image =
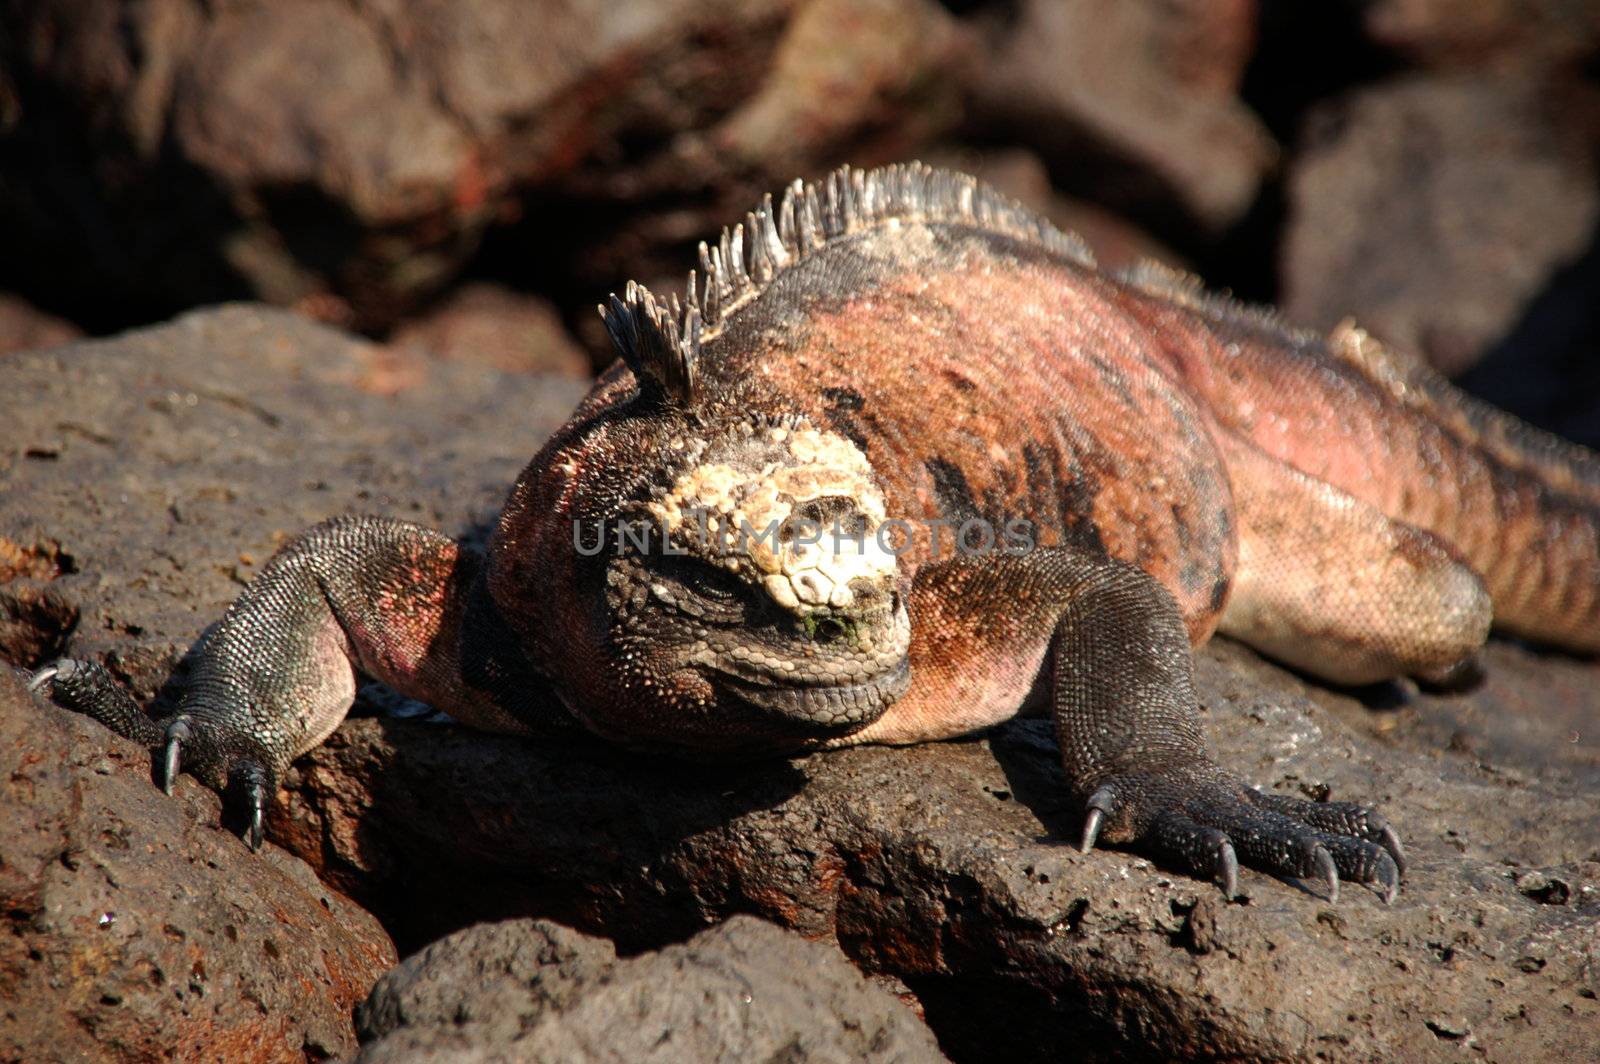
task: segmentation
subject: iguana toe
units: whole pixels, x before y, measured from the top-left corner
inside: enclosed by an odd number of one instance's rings
[[[34,674],[27,684],[29,690],[44,695],[56,704],[91,717],[123,736],[148,747],[154,747],[163,741],[165,735],[99,662],[64,658],[43,667]]]
[[[263,764],[254,760],[245,760],[235,765],[233,776],[240,784],[244,795],[248,817],[244,838],[252,852],[259,851],[264,841],[264,824],[267,805],[276,788],[271,771]]]
[[[1388,901],[1393,899],[1406,867],[1405,852],[1397,831],[1385,817],[1366,806],[1349,802],[1316,802],[1287,796],[1266,794],[1254,790],[1250,792],[1254,804],[1311,828],[1325,838],[1339,873],[1346,879],[1375,885]]]
[[[1337,903],[1339,892],[1339,876],[1337,867],[1332,856],[1325,847],[1319,845],[1315,848],[1314,855],[1317,870],[1324,884],[1324,892],[1330,904]]]
[[[59,663],[52,663],[41,668],[30,677],[26,684],[27,691],[34,693],[47,693],[45,689],[60,672]]]
[[[1385,904],[1392,903],[1398,893],[1402,869],[1391,857],[1387,862],[1380,862],[1374,877],[1374,881]]]
[[[1398,834],[1390,824],[1386,823],[1382,826],[1381,837],[1381,844],[1388,853],[1396,870],[1396,884],[1406,870],[1406,858],[1404,849]]]
[[[1220,884],[1226,899],[1230,900],[1239,895],[1238,873],[1239,863],[1237,850],[1226,832],[1198,822],[1178,812],[1166,812],[1158,815],[1145,836],[1136,841],[1136,847],[1153,851],[1158,860],[1180,866],[1195,876],[1213,880]]]

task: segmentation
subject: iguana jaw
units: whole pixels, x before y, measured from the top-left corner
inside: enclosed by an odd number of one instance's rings
[[[910,624],[903,596],[893,588],[856,583],[857,595],[847,607],[818,606],[797,615],[771,599],[761,585],[702,562],[634,556],[613,560],[608,578],[612,623],[604,665],[591,674],[599,683],[568,698],[574,713],[598,734],[632,745],[690,747],[708,752],[759,749],[781,750],[847,734],[876,721],[909,686]],[[707,597],[706,578],[721,578],[738,591],[721,599]]]
[[[897,666],[867,681],[853,684],[818,686],[749,681],[731,673],[720,674],[715,682],[724,691],[747,703],[754,710],[773,714],[807,730],[815,727],[820,738],[850,732],[874,721],[908,689],[911,675],[908,660],[902,659]]]

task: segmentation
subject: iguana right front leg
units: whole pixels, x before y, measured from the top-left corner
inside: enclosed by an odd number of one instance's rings
[[[1376,885],[1387,900],[1398,887],[1404,856],[1398,837],[1383,817],[1362,805],[1265,795],[1215,763],[1207,753],[1198,721],[1188,634],[1174,599],[1158,581],[1133,566],[1067,550],[1042,549],[1023,555],[964,556],[928,565],[918,572],[912,594],[912,688],[883,718],[847,741],[910,742],[964,733],[1004,718],[1028,690],[1028,682],[1049,654],[1051,711],[1069,784],[1085,808],[1084,851],[1101,839],[1126,845],[1221,884],[1230,897],[1237,893],[1238,864],[1281,875],[1321,880],[1334,898],[1340,878]]]
[[[260,846],[265,809],[290,761],[327,738],[345,716],[355,696],[357,669],[480,728],[526,732],[526,707],[519,707],[534,679],[498,626],[476,615],[491,607],[478,593],[479,560],[437,531],[385,518],[337,518],[306,531],[274,556],[196,648],[194,665],[176,711],[158,721],[146,716],[98,663],[65,660],[41,670],[31,687],[50,687],[55,701],[97,718],[116,731],[159,752],[164,786],[170,791],[180,768],[246,805],[251,847]]]

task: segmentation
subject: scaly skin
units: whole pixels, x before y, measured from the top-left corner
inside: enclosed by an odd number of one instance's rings
[[[61,662],[39,675],[59,699],[164,752],[168,781],[181,765],[244,796],[255,842],[278,775],[343,718],[360,669],[480,727],[528,733],[578,726],[625,745],[704,757],[936,739],[973,731],[1045,702],[1085,821],[1081,843],[1122,842],[1237,890],[1240,864],[1273,873],[1369,883],[1390,898],[1404,868],[1398,836],[1381,816],[1359,805],[1263,796],[1208,758],[1195,715],[1190,648],[1221,628],[1301,667],[1343,682],[1450,670],[1484,640],[1492,611],[1511,629],[1586,651],[1600,644],[1599,462],[1474,403],[1349,327],[1327,340],[1297,332],[1153,266],[1116,278],[1097,271],[1081,246],[966,178],[913,166],[835,175],[824,188],[796,188],[702,253],[706,284],[667,306],[635,287],[604,310],[621,358],[518,478],[483,560],[426,528],[373,518],[345,518],[309,530],[268,564],[207,640],[190,689],[172,718],[152,722],[91,663]],[[852,539],[806,543],[804,520],[837,526]],[[650,535],[595,539],[623,520],[647,520]]]

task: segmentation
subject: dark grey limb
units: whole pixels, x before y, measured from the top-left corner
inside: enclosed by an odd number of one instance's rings
[[[1087,852],[1100,840],[1128,846],[1192,874],[1218,881],[1230,898],[1238,893],[1240,866],[1315,881],[1331,899],[1337,896],[1340,878],[1371,884],[1388,900],[1397,890],[1404,860],[1397,835],[1382,816],[1358,804],[1309,802],[1263,794],[1216,764],[1206,752],[1192,681],[1193,661],[1188,634],[1175,600],[1157,580],[1135,567],[1073,549],[1042,549],[1019,555],[965,556],[938,562],[917,574],[916,593],[940,596],[936,606],[922,605],[917,615],[952,630],[943,648],[924,650],[942,665],[979,666],[998,655],[1035,655],[1048,648],[1050,708],[1066,773],[1086,815],[1077,843]],[[973,646],[974,632],[981,633],[985,645]],[[920,696],[937,701],[937,691]]]
[[[1192,872],[1220,881],[1229,897],[1237,893],[1237,865],[1320,882],[1330,900],[1336,900],[1340,878],[1374,884],[1386,901],[1397,891],[1404,859],[1397,834],[1382,816],[1357,804],[1317,803],[1261,793],[1214,763],[1205,751],[1192,684],[1192,657],[1184,624],[1170,593],[1142,570],[1117,563],[1041,552],[1039,564],[1061,570],[1055,580],[1066,594],[1054,642],[1053,713],[1064,764],[1087,811],[1081,845],[1087,851],[1099,838],[1131,845]]]
[[[357,668],[392,684],[405,694],[435,702],[441,692],[459,690],[458,633],[462,597],[458,589],[476,574],[459,556],[454,542],[439,533],[403,522],[364,517],[336,519],[306,531],[274,556],[195,651],[194,665],[176,711],[161,720],[151,720],[99,664],[64,659],[40,671],[29,686],[49,693],[60,705],[83,712],[156,753],[162,785],[170,792],[180,770],[191,773],[247,813],[247,839],[254,848],[261,844],[265,811],[290,760],[325,738],[346,714],[355,694]]]

